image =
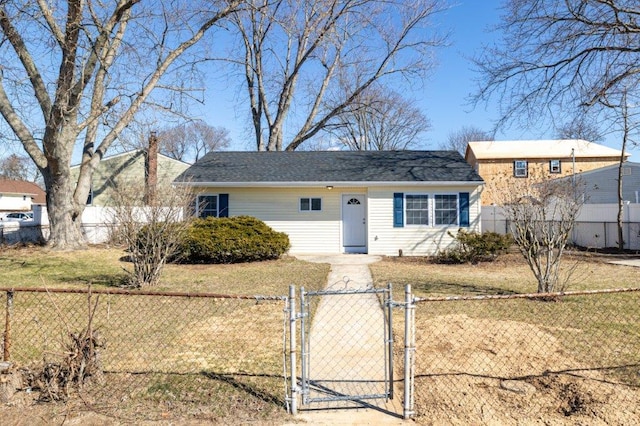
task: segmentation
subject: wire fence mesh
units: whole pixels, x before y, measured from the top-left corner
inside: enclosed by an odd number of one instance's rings
[[[320,291],[302,293],[301,302],[304,312],[310,312],[309,306],[317,303],[317,308],[312,316],[302,315],[303,342],[302,355],[302,381],[303,401],[315,407],[332,408],[354,407],[348,401],[360,401],[372,399],[385,399],[391,394],[392,379],[388,306],[390,289],[358,288],[340,289],[336,286]]]
[[[473,298],[418,300],[416,307],[415,410],[419,421],[452,424],[482,423],[489,424],[515,424],[545,422],[561,424],[637,424],[640,420],[640,290],[619,292],[575,295],[552,298]]]
[[[165,420],[190,418],[207,421],[240,423],[263,419],[269,423],[285,418],[286,363],[288,318],[286,297],[231,297],[222,295],[151,293],[116,291],[49,291],[0,289],[0,301],[5,316],[1,323],[3,356],[12,362],[21,379],[15,400],[65,400],[65,408],[75,402],[100,413],[131,420]],[[507,424],[544,422],[558,424],[636,424],[640,419],[640,290],[536,298],[520,296],[418,299],[415,305],[415,357],[414,410],[418,423],[441,424]],[[341,315],[358,304],[350,296],[316,293],[307,309],[313,319],[310,328],[321,326],[321,305],[335,299],[337,310],[330,310],[324,326],[316,329],[316,336],[349,325],[346,334],[360,336],[365,331],[353,327],[364,324],[365,315],[346,323]],[[350,355],[341,353],[349,344],[342,338],[329,338],[326,345],[309,344],[312,379],[353,380],[352,366],[332,378],[312,366],[336,368]],[[372,325],[378,350],[359,345],[352,365],[366,367],[366,355],[377,355],[376,373],[382,377],[365,377],[377,387],[385,374],[383,303],[372,299],[365,304],[375,306],[380,318]],[[401,381],[403,310],[394,309],[396,381]],[[80,373],[84,375],[80,388],[74,382]]]
[[[132,293],[113,291],[75,291],[71,292],[20,290],[9,291],[3,289],[0,298],[5,314],[3,325],[3,351],[21,377],[19,397],[46,400],[67,400],[66,389],[70,390],[94,410],[128,418],[162,419],[169,412],[208,420],[230,418],[239,421],[273,415],[282,412],[285,405],[283,355],[284,297],[230,297],[221,295]],[[84,374],[81,386],[74,386],[79,372]]]

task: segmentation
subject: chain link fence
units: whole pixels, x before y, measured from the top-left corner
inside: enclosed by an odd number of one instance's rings
[[[174,416],[219,421],[232,418],[234,422],[282,415],[285,404],[285,380],[283,344],[286,297],[237,296],[95,290],[0,289],[0,302],[4,308],[2,353],[19,377],[12,403],[25,403],[29,400],[80,402],[95,411],[120,418],[154,420]]]
[[[532,295],[463,297],[415,299],[415,413],[417,421],[435,424],[551,424],[637,424],[640,419],[640,292],[636,289],[578,293],[553,297]]]

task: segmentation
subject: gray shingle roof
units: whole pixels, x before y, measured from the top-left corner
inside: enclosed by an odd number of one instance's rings
[[[482,179],[457,151],[303,151],[299,152],[211,152],[198,161],[177,178],[175,182],[188,181],[195,183],[231,183],[272,182],[276,183],[333,182],[474,182],[481,183]]]

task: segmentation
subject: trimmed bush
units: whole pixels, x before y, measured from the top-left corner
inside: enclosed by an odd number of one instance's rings
[[[455,247],[450,248],[440,252],[436,255],[434,259],[436,263],[477,263],[481,261],[493,261],[501,254],[505,252],[514,242],[510,234],[503,235],[493,232],[486,232],[481,234],[476,232],[468,232],[461,228],[454,237],[457,243]],[[449,232],[450,237],[454,235]]]
[[[249,216],[239,216],[227,218],[217,218],[209,217],[202,219],[195,219],[187,231],[180,257],[180,262],[191,263],[236,263],[276,259],[289,250],[290,244],[287,234],[275,231],[260,220]]]

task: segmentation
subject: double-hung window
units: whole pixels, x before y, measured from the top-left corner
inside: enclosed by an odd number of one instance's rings
[[[524,178],[528,176],[528,165],[526,160],[517,160],[515,161],[514,162],[514,176],[517,177],[522,177]]]
[[[196,211],[198,214],[198,216],[203,218],[212,216],[213,217],[219,217],[218,206],[218,195],[199,195],[196,200]]]
[[[401,192],[397,192],[393,194],[393,228],[399,228],[412,225],[425,226],[461,226],[466,227],[470,226],[469,207],[470,203],[469,192],[442,194],[406,194]]]
[[[550,173],[557,174],[561,173],[561,161],[556,159],[557,160],[550,160],[549,165],[549,169]]]
[[[456,225],[458,222],[458,197],[454,194],[436,194],[434,197],[434,221],[435,225]]]
[[[429,196],[424,194],[408,194],[405,196],[406,204],[406,225],[429,225]]]

